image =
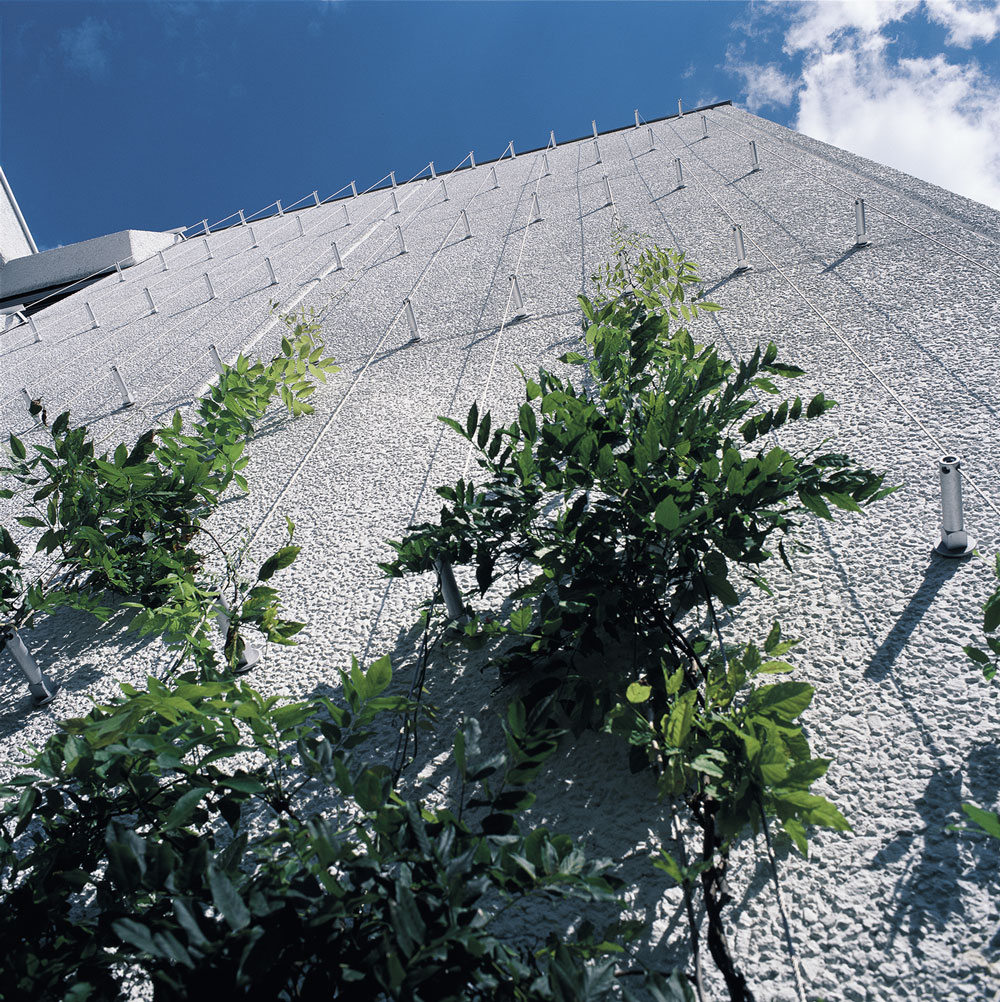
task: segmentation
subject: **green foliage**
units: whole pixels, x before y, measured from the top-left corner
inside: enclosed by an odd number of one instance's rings
[[[972,663],[981,669],[984,677],[989,682],[997,676],[997,670],[1000,665],[1000,638],[996,635],[1000,629],[1000,585],[985,602],[983,609],[983,631],[988,652],[973,645],[965,645],[963,650]],[[1000,580],[1000,553],[995,556],[994,573]]]
[[[531,798],[524,787],[555,745],[556,733],[528,734],[523,710],[511,707],[505,754],[483,756],[475,722],[467,722],[456,739],[456,760],[467,803],[433,809],[391,791],[388,770],[360,752],[379,714],[405,709],[402,698],[386,695],[392,673],[385,658],[363,671],[356,661],[342,677],[341,698],[292,703],[261,695],[249,686],[184,676],[174,687],[150,678],[145,692],[124,686],[124,697],[64,724],[6,789],[0,824],[0,942],[6,962],[0,999],[127,998],[123,970],[137,970],[152,983],[155,999],[187,999],[217,992],[225,998],[288,999],[510,1000],[572,1002],[615,998],[616,924],[598,936],[591,927],[566,943],[536,927],[515,943],[493,929],[495,918],[532,897],[577,897],[584,901],[614,901],[617,881],[607,875],[608,863],[588,862],[572,840],[540,828],[522,834],[515,816]],[[667,998],[689,998],[676,983]]]
[[[948,828],[953,831],[970,832],[980,834],[984,833],[996,839],[1000,839],[1000,814],[984,810],[971,804],[962,804],[962,810],[976,827],[972,828],[954,825]]]
[[[10,436],[11,462],[0,470],[16,484],[31,513],[16,519],[24,527],[41,530],[34,549],[53,558],[49,576],[25,584],[20,551],[6,529],[0,527],[0,618],[13,626],[30,625],[34,617],[68,605],[106,619],[111,613],[107,590],[135,598],[130,604],[142,610],[134,625],[141,633],[160,632],[181,651],[181,659],[193,654],[205,668],[215,664],[205,622],[224,592],[231,612],[225,658],[234,667],[242,650],[240,623],[256,625],[272,641],[286,644],[301,625],[280,618],[276,591],[262,583],[294,559],[298,548],[288,546],[265,562],[253,588],[242,577],[239,560],[209,532],[203,524],[232,485],[246,492],[247,441],[277,394],[293,416],[311,412],[308,395],[338,367],[326,356],[318,325],[304,311],[300,317],[283,317],[289,331],[279,354],[267,362],[239,356],[200,400],[189,428],[178,411],[167,426],[145,432],[132,447],[122,444],[99,456],[85,426],[72,427],[68,411],[58,416],[48,428],[49,441],[28,448],[14,435]],[[211,556],[222,557],[226,569],[220,578],[205,570]],[[15,497],[14,488],[3,488],[2,496]]]
[[[828,759],[813,758],[799,719],[814,695],[811,686],[796,682],[759,685],[761,677],[793,670],[779,658],[791,648],[776,622],[762,649],[751,643],[715,649],[696,623],[715,620],[717,605],[736,606],[747,584],[769,591],[761,569],[776,552],[788,566],[785,543],[807,514],[831,520],[834,508],[855,513],[892,492],[881,476],[834,452],[792,453],[767,437],[786,424],[816,420],[836,404],[822,393],[761,406],[760,397],[781,398],[780,383],[801,376],[802,369],[781,361],[773,342],[732,363],[693,339],[685,325],[718,306],[690,296],[697,269],[683,254],[643,245],[639,235],[618,234],[614,259],[595,278],[597,297],[579,296],[590,353],[569,352],[561,361],[584,370],[579,385],[545,368],[524,379],[525,398],[511,424],[500,423],[473,403],[465,422],[440,418],[471,444],[484,476],[437,489],[444,502],[439,521],[412,527],[384,569],[390,576],[429,570],[437,558],[475,566],[478,591],[516,609],[505,621],[492,612],[472,617],[454,635],[471,649],[489,648],[503,680],[522,682],[530,705],[549,699],[575,728],[602,727],[627,737],[632,767],[656,769],[661,798],[685,804],[702,832],[694,869],[677,869],[683,881],[701,879],[708,916],[708,944],[734,999],[748,999],[750,991],[728,955],[720,919],[729,849],[734,839],[776,817],[804,855],[809,824],[845,830],[848,823],[832,804],[809,788],[826,771]]]

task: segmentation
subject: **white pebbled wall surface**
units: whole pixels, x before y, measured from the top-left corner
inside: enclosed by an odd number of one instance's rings
[[[436,517],[435,486],[457,480],[468,461],[462,441],[435,419],[438,414],[463,419],[472,401],[508,416],[522,400],[518,370],[551,364],[580,340],[579,294],[609,254],[613,217],[698,261],[707,295],[725,308],[694,327],[695,338],[741,356],[768,339],[808,374],[790,388],[804,395],[821,389],[840,403],[809,437],[782,430],[781,445],[819,444],[886,473],[903,488],[864,514],[811,525],[803,537],[815,549],[794,559],[794,574],[770,568],[774,597],[750,596],[728,636],[761,641],[774,618],[803,643],[792,653],[797,675],[818,690],[806,719],[814,752],[834,759],[821,789],[846,813],[852,833],[815,832],[808,862],[776,840],[782,891],[808,998],[857,1002],[1000,999],[1000,855],[997,844],[949,833],[964,800],[996,810],[1000,785],[1000,690],[968,665],[960,647],[978,638],[1000,530],[1000,212],[725,105],[699,112],[668,118],[643,126],[601,134],[599,164],[590,137],[547,150],[523,154],[489,163],[447,174],[446,188],[425,173],[395,190],[383,189],[184,241],[143,262],[35,313],[39,342],[25,325],[0,337],[0,424],[36,441],[20,390],[43,399],[50,417],[68,408],[110,448],[186,407],[212,374],[209,342],[229,361],[241,351],[271,354],[284,332],[268,305],[315,307],[341,371],[316,396],[316,413],[299,421],[274,420],[253,444],[249,495],[224,506],[215,518],[222,532],[248,526],[258,557],[280,542],[289,515],[304,551],[279,579],[290,615],[309,623],[296,650],[270,648],[253,684],[297,697],[332,686],[353,652],[366,660],[392,652],[398,684],[408,687],[416,658],[412,630],[432,580],[388,581],[377,568],[410,522]],[[687,954],[681,897],[650,864],[651,848],[671,830],[648,777],[629,775],[624,749],[609,737],[590,734],[562,751],[541,779],[531,820],[580,836],[590,854],[622,860],[634,913],[653,922],[642,954],[664,965]],[[74,615],[55,616],[26,636],[39,664],[65,687],[51,707],[32,712],[23,679],[7,654],[0,656],[0,771],[10,776],[20,748],[44,741],[56,722],[163,667],[164,649],[126,634],[124,612],[102,627]],[[796,988],[761,839],[736,849],[729,923],[737,953],[759,1000],[793,1000]],[[427,698],[441,709],[440,739],[420,780],[447,789],[449,728],[462,713],[481,715],[486,729],[504,700],[489,672],[461,671],[442,657],[429,668]],[[947,452],[964,460],[966,522],[986,560],[948,561],[932,555],[940,524],[936,461]],[[508,276],[516,272],[530,318],[511,325]],[[870,245],[854,247],[856,197],[866,199]],[[751,271],[736,274],[732,223],[742,225]],[[116,364],[137,403],[124,411],[109,369]],[[411,299],[422,339],[411,344],[402,302]],[[17,510],[0,500],[0,520],[12,527]],[[755,140],[762,170],[752,172],[749,140]],[[465,240],[459,210],[465,208],[473,236]],[[533,191],[544,218],[530,224]],[[678,156],[687,186],[675,186]],[[334,270],[333,240],[345,267]],[[408,251],[398,254],[397,224]],[[605,173],[615,204],[606,206]]]

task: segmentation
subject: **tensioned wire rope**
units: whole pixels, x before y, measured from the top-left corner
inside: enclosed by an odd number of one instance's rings
[[[398,309],[364,362],[354,373],[354,377],[329,415],[312,443],[280,490],[276,494],[246,542],[247,549],[258,539],[278,505],[285,496],[353,394],[365,374],[374,362],[386,341],[405,313],[405,300],[403,305]],[[449,239],[458,222],[457,217],[448,228],[410,292],[411,296]],[[463,207],[466,211],[483,189],[489,174],[485,170],[483,180]],[[321,312],[320,317],[338,301],[335,296]],[[379,254],[395,238],[391,238],[383,246],[377,249],[372,256]]]
[[[865,207],[888,218],[899,225],[934,243],[951,254],[1000,279],[1000,270],[974,258],[942,241],[877,204],[866,199]],[[857,195],[830,179],[821,176],[777,152],[771,147],[760,145],[758,148],[767,152],[786,163],[794,169],[810,176],[821,183],[839,191],[853,200]],[[714,118],[712,121],[741,138],[747,140],[745,136],[736,129]],[[983,239],[993,242],[967,227],[961,227]],[[941,217],[951,219],[943,213],[938,212]]]
[[[343,269],[337,267],[336,262],[332,262],[322,269],[307,282],[303,284],[298,293],[284,305],[286,313],[296,309],[329,275]],[[280,321],[280,317],[272,317],[247,339],[240,343],[240,352],[244,353],[253,349]],[[366,271],[370,264],[396,237],[390,237],[373,251],[344,283],[343,290],[346,297],[354,280]],[[341,254],[341,261],[354,254],[356,250],[374,236],[379,226],[387,222],[395,213],[387,213],[371,228],[350,247]],[[300,269],[290,281],[293,285],[303,274],[311,270],[319,260],[329,256],[328,248],[319,253],[307,265]],[[414,219],[429,202],[435,193],[432,186],[413,211]],[[163,388],[168,392],[194,366],[182,371]],[[193,394],[196,398],[211,384],[210,380],[203,383]],[[370,213],[358,221],[363,224],[386,199],[382,199]],[[403,183],[404,186],[419,177],[427,167],[425,167],[409,181]],[[440,177],[448,176],[464,164],[464,160],[446,175]],[[405,207],[407,196],[404,196],[403,204]],[[412,218],[404,224],[411,225]],[[414,194],[420,189],[415,189]]]
[[[797,243],[811,254],[802,238],[794,234],[764,206],[758,203],[745,191],[739,189],[742,196],[752,204],[778,228],[783,230],[789,238]],[[983,401],[981,394],[947,369],[949,378],[953,379],[961,387],[961,391],[969,396],[979,405],[984,406],[1000,422],[1000,416],[995,413],[988,402]],[[928,356],[937,364],[942,364],[935,356],[933,349],[924,344],[916,334],[897,325],[900,334],[914,343],[920,352]],[[686,147],[713,172],[726,182],[728,187],[733,185],[726,178],[724,173],[715,166],[707,155],[703,156],[698,150],[699,140],[694,143],[685,143]],[[872,300],[867,300],[889,319],[890,323],[895,324],[888,307],[879,306]],[[862,305],[866,300],[862,292],[848,284],[848,287]],[[817,264],[823,263],[817,260]]]
[[[330,416],[319,436],[314,442],[309,451],[300,464],[293,475],[283,488],[281,494],[272,504],[264,516],[256,531],[247,541],[245,545],[248,549],[252,543],[267,522],[275,507],[280,499],[284,494],[294,478],[300,470],[311,454],[318,445],[320,440],[323,436],[342,406],[346,401],[346,397],[350,394],[363,372],[371,363],[372,359],[379,349],[377,346],[373,357],[369,358],[362,370],[357,375],[355,380],[349,388],[347,393],[341,400],[336,409]],[[430,264],[444,246],[457,225],[461,215],[460,213],[453,222],[448,230],[442,239],[441,243],[434,253],[431,260],[421,273],[419,280],[422,279]],[[380,254],[395,238],[391,237],[370,256],[362,267],[359,272],[363,270],[373,258]],[[53,568],[58,561],[58,557],[49,560],[46,566],[43,567],[41,574],[42,578]],[[466,203],[465,208],[467,209],[476,196],[480,193],[485,183],[486,173],[484,170],[484,177],[476,191],[470,199]],[[392,327],[398,320],[402,313],[401,310],[396,316],[385,333],[379,347],[391,331]],[[425,197],[418,206],[414,216],[425,205],[434,192],[433,188]],[[298,298],[298,301],[302,299],[311,291],[315,288],[315,285],[307,285]],[[467,155],[459,164],[445,175],[440,176],[449,176],[457,170],[461,168],[470,155]],[[425,167],[409,180],[413,181],[428,168]],[[368,235],[359,240],[355,247],[366,240],[371,234],[370,232]],[[258,336],[257,340],[267,332],[263,330]],[[388,215],[379,222],[383,222],[390,217]],[[497,159],[497,163],[502,159],[502,155]],[[365,219],[369,218],[366,215]]]
[[[188,318],[187,315],[190,309],[200,309],[214,300],[210,299],[202,303],[196,304],[188,310],[182,311],[173,324],[158,328],[150,332],[150,336],[143,341],[139,347],[145,349],[148,345],[156,343],[167,337],[178,327],[185,323]],[[51,377],[59,374],[73,366],[78,366],[82,355],[77,355],[68,359],[64,364],[49,371],[48,375]],[[102,376],[81,388],[74,396],[70,398],[70,402],[77,400],[85,391],[103,382],[106,376]],[[84,354],[89,354],[97,352],[106,347],[107,338],[105,337],[94,343]],[[372,208],[365,216],[358,220],[357,225],[364,225],[370,217],[377,212],[382,200],[375,202]],[[293,281],[297,280],[305,270],[314,265],[317,260],[319,260],[329,252],[325,249],[324,252],[314,258],[307,266],[295,274]],[[181,288],[175,293],[165,299],[161,300],[157,307],[157,311],[166,303],[177,296],[183,294],[187,289]],[[12,400],[16,402],[17,398],[17,392],[15,391],[4,400],[0,401],[0,405]],[[222,295],[234,288],[238,281],[222,287],[221,291]],[[129,326],[133,321],[127,321],[115,328],[115,332],[120,332]],[[310,227],[310,231],[314,229],[326,220],[318,220]],[[208,317],[199,329],[200,330],[212,321],[212,317]],[[136,355],[136,346],[134,341],[133,344],[131,355]],[[150,314],[145,313],[136,319],[143,319]],[[375,186],[373,185],[361,194],[365,194]],[[379,181],[375,182],[376,185],[382,182],[383,178]],[[217,298],[222,299],[217,290]],[[237,255],[232,255],[229,260],[231,260]],[[68,335],[64,340],[75,335]],[[418,177],[421,171],[413,177]],[[256,248],[244,248],[252,250]],[[239,226],[239,230],[244,229]]]
[[[37,307],[48,300],[68,296],[76,286],[83,286],[95,279],[108,278],[109,284],[102,286],[94,284],[95,295],[103,295],[104,293],[116,291],[117,285],[139,276],[131,272],[119,271],[110,272],[107,268],[103,268],[88,275],[65,284],[30,304],[32,318],[38,312]],[[196,233],[189,237],[184,237],[183,232],[179,233],[183,242],[179,245],[175,244],[163,250],[173,251],[175,247],[183,247],[187,243],[197,247],[196,238],[204,239],[217,233],[212,228],[229,219],[236,217],[239,213],[230,213],[230,215],[209,226],[208,232]],[[254,220],[259,221],[278,217],[280,214],[276,212],[265,218],[262,214],[278,203],[273,202],[253,213],[244,216],[247,226]],[[336,199],[337,195],[351,187],[350,183],[322,200],[319,205],[325,205]],[[378,185],[389,178],[387,174],[359,194],[366,194]],[[244,228],[242,223],[237,226],[225,227],[221,233],[225,234],[232,230],[239,232]],[[301,203],[311,196],[308,195],[284,209],[286,211]],[[27,342],[26,344],[12,346],[11,351],[28,346],[35,342]],[[24,326],[30,326],[26,318],[25,321],[17,327],[12,327],[7,333]],[[132,259],[132,257],[114,262],[119,267]],[[189,227],[185,227],[184,230],[192,229],[202,225],[200,222]],[[140,267],[145,261],[135,265],[126,265],[127,268]],[[74,335],[70,334],[65,336],[63,340]],[[90,304],[95,305],[96,300]]]
[[[779,878],[768,829],[764,826],[765,846],[774,884],[777,894],[782,923],[785,929],[786,939],[791,945],[790,933],[785,912],[786,907],[782,900],[782,888]],[[940,761],[944,761],[943,754],[935,745],[933,738],[917,711],[911,707],[909,712],[915,726],[924,741]],[[854,608],[864,627],[868,632],[873,642],[877,642],[876,635],[862,606],[855,599]],[[825,527],[821,524],[819,528],[826,538],[835,561],[839,564],[840,560],[835,545],[828,535]],[[712,620],[722,649],[722,639],[713,613]],[[770,435],[774,441],[779,442],[779,438],[775,430],[771,428]],[[752,293],[759,301],[759,296],[753,287],[753,283],[748,283]],[[722,330],[717,316],[713,314],[712,321]]]
[[[790,287],[807,305],[831,331],[898,405],[903,412],[912,420],[928,439],[944,452],[944,448],[936,437],[932,434],[895,393],[871,368],[865,360],[842,335],[838,330],[785,273],[754,239],[745,234],[758,252],[765,258]],[[979,487],[975,480],[966,474],[966,479],[985,504],[996,514],[1000,516],[998,509]],[[699,187],[709,195],[723,213],[733,222],[733,218],[703,184],[695,177]],[[768,855],[776,888],[780,891],[777,870],[773,860],[773,851],[768,843]]]
[[[791,932],[788,923],[782,888],[774,858],[774,852],[771,844],[770,833],[765,829],[766,846],[768,859],[770,864],[775,885],[783,926],[785,930],[786,938],[789,947],[790,955],[793,959],[793,969],[795,973],[797,985],[800,994],[800,998],[803,998],[802,986],[799,973],[798,961],[794,949],[791,937]],[[724,646],[722,643],[721,635],[718,631],[717,623],[714,622],[714,615],[712,617],[719,645],[724,657]],[[652,194],[646,182],[646,189],[650,195],[650,200],[656,202],[656,206],[661,216],[666,221],[665,217],[655,198],[652,198]],[[916,720],[918,726],[922,731],[926,729],[922,725],[919,716]],[[772,429],[772,436],[776,442],[779,441],[776,433]],[[717,318],[712,315],[712,320],[718,326]],[[782,273],[780,269],[776,269],[787,281],[787,277]],[[707,189],[699,182],[699,186],[705,191]],[[865,618],[863,610],[859,609],[862,615],[863,621]],[[713,198],[717,206],[721,208],[717,200]],[[755,245],[760,249],[760,245],[754,240]],[[756,289],[753,294],[757,296]],[[729,215],[730,221],[732,221],[732,217]],[[795,292],[800,292],[797,288]],[[985,499],[989,505],[988,499]],[[868,625],[866,620],[866,626]],[[835,556],[836,559],[836,551]]]
[[[779,911],[783,927],[785,941],[797,994],[800,1002],[805,1002],[805,993],[801,978],[796,950],[792,938],[779,877],[770,842],[769,833],[765,832],[766,855],[770,864]],[[624,131],[623,136],[633,167],[665,224],[676,241],[676,236],[657,200],[653,197],[647,181],[639,169],[636,156],[628,139],[628,133]],[[693,945],[695,963],[696,985],[699,998],[703,998],[702,974],[699,949]],[[674,815],[674,838],[681,850],[686,866],[686,855],[678,827],[678,820]],[[722,657],[726,658],[725,647],[716,622],[716,633]],[[690,914],[691,903],[689,897],[685,894],[686,906]],[[713,623],[715,623],[714,611],[709,601]]]
[[[505,305],[501,325],[495,336],[495,343],[488,375],[480,399],[484,399],[488,393],[500,345],[500,340],[510,318],[510,308],[513,292],[513,283],[511,283]],[[514,274],[518,275],[528,233],[535,221],[532,200],[529,204],[528,219],[524,226]],[[379,610],[374,619],[364,654],[365,657],[374,639],[374,635],[392,584],[392,578],[385,586]],[[430,466],[429,466],[416,500],[411,511],[410,521],[414,518],[430,475]],[[576,180],[577,190],[579,197],[580,161],[580,146],[577,145],[577,167],[574,175]],[[463,468],[463,479],[467,476],[472,447],[470,443]],[[549,175],[541,174],[535,183],[533,195],[537,196],[542,180]],[[548,155],[549,147],[535,156],[532,168],[539,163],[543,155]],[[611,204],[613,208],[613,218],[617,218],[617,210],[609,182],[608,191],[611,196]],[[498,260],[494,273],[499,270],[501,260]],[[509,229],[506,237],[510,236],[511,231]],[[431,467],[434,460],[432,456]],[[503,252],[501,248],[501,259]]]
[[[435,593],[425,623],[420,655],[412,677],[407,699],[412,699],[415,692],[423,690],[429,656],[428,636],[435,603],[437,599]],[[398,776],[404,766],[404,759],[408,749],[412,731],[415,755],[420,732],[405,724],[401,729],[393,759],[393,775]],[[436,444],[410,510],[409,523],[414,521],[428,483],[445,432],[442,427],[439,431]],[[364,661],[374,641],[379,624],[394,581],[391,577],[384,585],[378,609],[373,618],[362,657]],[[477,324],[481,322],[488,305],[492,288],[503,261],[504,254],[512,229],[508,226],[492,275],[491,281],[481,308]],[[455,381],[449,406],[449,417],[471,356],[470,352],[466,350],[464,360]],[[500,330],[495,336],[499,336],[508,318],[511,296],[509,289]],[[529,203],[531,207],[522,242],[534,220],[533,204]],[[538,192],[541,179],[546,175],[541,175],[535,184],[534,195]],[[520,195],[514,211],[515,221],[521,198]],[[540,161],[537,154],[531,168]],[[524,191],[525,183],[521,183],[521,195]]]
[[[796,284],[749,233],[744,232],[744,236],[781,277],[790,288],[834,335],[904,413],[935,446],[943,456],[949,452],[913,411],[880,375],[871,366],[864,357],[801,289]],[[1000,518],[1000,509],[987,496],[967,471],[963,471],[965,480],[987,506]],[[736,225],[735,219],[695,174],[688,169],[688,173],[704,193],[708,195],[732,225]],[[672,123],[668,123],[683,144],[684,140]]]
[[[105,435],[102,439],[98,440],[95,439],[95,446],[99,447],[101,445],[105,443],[109,438],[114,437],[115,432],[111,432],[107,435]],[[45,576],[43,575],[49,571],[54,565],[57,562],[58,558],[54,558],[54,559],[50,561],[45,569],[43,570],[42,575]],[[146,417],[148,418],[144,409],[140,406],[141,407],[137,407],[138,412],[142,414]],[[308,287],[303,291],[303,292],[299,298],[301,299],[302,298],[310,291]],[[359,223],[363,222],[367,219],[372,215],[372,212],[371,212],[361,220],[359,220]],[[79,393],[69,401],[70,403],[81,395],[82,395],[83,390]],[[20,545],[25,542],[25,538],[23,536],[20,541],[14,540]],[[414,179],[420,176],[418,175],[424,172],[422,171],[428,169],[426,167],[421,170],[418,174],[414,175]],[[101,381],[99,380],[89,385],[91,386],[89,386],[84,388],[84,390],[89,388],[92,386],[97,385],[97,383]],[[463,163],[464,165],[465,160],[463,158],[463,161],[453,169],[457,170]],[[359,240],[358,243],[359,244],[364,241],[367,237],[367,236],[362,238],[362,240]],[[277,323],[276,319],[271,325],[273,327],[273,323]],[[427,200],[427,197],[425,197],[424,202],[428,201]],[[308,269],[308,265],[307,268],[301,270],[306,270]],[[468,160],[468,157],[464,158]],[[390,175],[386,175],[387,178]],[[375,182],[377,184],[381,182]],[[364,194],[368,192],[366,192],[361,193]],[[368,234],[369,237],[372,234]],[[168,390],[169,388],[169,384],[167,388]],[[301,274],[301,271],[300,272],[297,274]],[[453,225],[452,229],[453,227],[454,229],[454,223]],[[315,259],[314,260],[314,261],[318,259],[319,258]],[[345,256],[347,252],[345,252]],[[384,218],[383,220],[380,221],[384,221]],[[376,203],[379,204],[381,203]],[[377,209],[377,204],[376,207]],[[148,406],[148,401],[147,404]]]
[[[212,298],[181,312],[173,324],[169,324],[164,328],[154,328],[146,339],[137,346],[134,342],[127,358],[133,358],[141,351],[148,351],[150,346],[161,343],[189,318],[189,309],[199,310],[213,302]],[[308,272],[315,266],[316,262],[329,255],[329,250],[325,248],[302,267],[290,278],[285,278],[286,282],[293,284],[299,280],[303,274]],[[77,392],[62,405],[61,410],[78,400],[89,390],[105,381],[108,377],[102,374],[88,384],[78,388]],[[179,375],[161,388],[161,392],[151,401],[147,400],[143,403],[148,406],[172,388],[196,362],[182,370]],[[216,291],[216,298],[222,301],[226,294],[241,283],[244,273],[240,272],[234,281]],[[368,213],[358,221],[358,226],[363,226],[379,209],[384,199],[379,199]],[[265,321],[254,343],[278,322],[278,318],[272,317]],[[211,315],[207,316],[195,332],[202,330],[217,318],[219,310],[215,310]],[[304,231],[303,236],[325,223],[327,219],[317,219],[309,229]],[[94,352],[106,348],[106,340],[95,344],[89,351]],[[359,240],[355,247],[369,238],[374,231],[370,231]],[[295,300],[300,301],[309,290],[308,284]],[[120,332],[128,327],[128,322],[118,327],[115,331]],[[157,356],[153,361],[159,361],[166,357],[169,352]],[[137,406],[137,413],[145,413],[145,406]],[[181,288],[175,295],[182,294],[186,290]],[[353,247],[344,254],[352,253],[355,248]],[[226,306],[223,302],[219,309],[224,310]],[[377,225],[379,225],[386,220],[382,218]],[[277,266],[281,267],[282,263],[279,259]],[[234,256],[228,260],[233,263]],[[326,235],[334,231],[328,230]],[[63,366],[59,371],[67,367]]]
[[[904,197],[922,206],[957,227],[985,242],[996,246],[998,241],[956,218],[952,214],[906,191],[901,191],[878,179],[862,173],[851,167],[815,151],[806,148],[778,134],[773,134],[753,123],[746,124],[762,135],[772,138],[802,154],[806,154],[833,168],[855,174],[863,182],[876,185],[900,197]],[[760,149],[788,162],[796,169],[809,174],[852,198],[857,196],[830,179],[821,176],[779,154],[773,148],[760,145]],[[867,200],[865,205],[923,236],[928,234]],[[721,122],[717,122],[724,128],[746,139],[738,130]],[[1000,273],[979,262],[973,262],[995,274]],[[716,112],[720,108],[711,108],[711,112]],[[733,119],[728,113],[723,117]]]

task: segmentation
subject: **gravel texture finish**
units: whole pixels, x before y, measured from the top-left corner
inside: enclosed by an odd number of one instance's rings
[[[655,123],[652,153],[646,127],[601,135],[599,164],[590,139],[548,150],[549,177],[538,153],[499,160],[492,189],[489,165],[458,171],[441,184],[426,177],[397,188],[398,215],[385,188],[348,200],[350,226],[339,202],[309,207],[184,242],[151,259],[36,313],[40,343],[22,326],[0,339],[0,422],[36,440],[19,388],[43,398],[50,418],[69,406],[109,447],[184,408],[211,376],[210,341],[226,360],[247,349],[270,356],[284,331],[269,306],[315,308],[340,370],[316,396],[316,413],[294,422],[276,415],[253,444],[249,495],[223,506],[214,519],[220,532],[250,531],[249,560],[260,560],[281,542],[286,514],[296,522],[302,556],[278,578],[289,614],[309,622],[298,649],[270,649],[254,680],[262,690],[301,695],[330,688],[353,652],[367,660],[391,651],[401,685],[408,686],[417,652],[416,616],[434,587],[430,578],[387,581],[376,567],[410,523],[437,515],[436,486],[476,472],[463,441],[435,418],[464,417],[473,399],[507,420],[522,398],[517,365],[531,373],[580,341],[579,294],[609,253],[614,218],[698,261],[705,289],[725,309],[699,323],[695,336],[739,355],[770,339],[808,373],[791,388],[804,396],[821,389],[841,403],[820,425],[781,431],[782,446],[843,451],[904,487],[866,514],[807,526],[801,537],[815,549],[769,571],[774,597],[750,595],[728,635],[761,641],[774,618],[803,642],[794,655],[798,675],[818,690],[806,719],[814,750],[834,760],[822,787],[852,822],[851,834],[816,833],[808,862],[776,840],[782,891],[809,999],[879,1002],[993,999],[1000,993],[1000,880],[996,845],[948,833],[965,800],[996,809],[1000,776],[998,692],[967,665],[959,646],[976,638],[992,580],[989,563],[934,558],[940,519],[936,459],[950,451],[964,458],[966,522],[988,560],[998,545],[1000,416],[994,390],[1000,371],[1000,213],[728,106],[708,111],[708,139],[697,114]],[[622,860],[635,913],[654,922],[644,950],[659,960],[686,955],[686,927],[679,897],[649,864],[649,850],[672,836],[648,777],[628,775],[623,749],[606,736],[588,735],[553,761],[543,778],[532,819],[580,836],[591,854]],[[103,626],[62,614],[27,636],[37,660],[66,687],[53,706],[34,713],[10,657],[0,659],[0,737],[6,774],[19,748],[49,735],[56,720],[163,666],[162,646],[126,635],[124,614]],[[759,999],[794,1000],[792,972],[763,845],[736,848],[729,928]],[[489,734],[501,703],[489,671],[459,670],[442,658],[431,663],[427,695],[443,721],[421,779],[448,789],[448,729],[463,713],[480,715]],[[866,198],[871,245],[854,248],[854,197]],[[736,275],[732,223],[742,225],[752,270]],[[517,273],[529,318],[512,323],[508,276]],[[124,411],[108,369],[116,363],[137,404]],[[421,339],[412,342],[402,306],[411,298]],[[749,139],[756,139],[762,170],[750,172]],[[674,157],[683,161],[686,187],[676,188]],[[83,303],[90,302],[101,326],[92,330]],[[467,210],[472,236],[464,240],[460,209]],[[529,223],[535,190],[543,219]],[[334,271],[334,239],[345,267]],[[0,501],[5,525],[17,513]],[[604,174],[615,202],[606,206]]]

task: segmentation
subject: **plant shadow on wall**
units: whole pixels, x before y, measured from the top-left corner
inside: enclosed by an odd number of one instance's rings
[[[795,645],[775,622],[767,636],[725,641],[717,617],[738,604],[740,581],[769,591],[762,567],[777,553],[785,564],[802,515],[831,519],[833,508],[856,513],[890,493],[881,476],[832,451],[792,455],[767,437],[786,423],[818,419],[835,404],[821,393],[808,400],[781,397],[780,381],[794,379],[802,370],[780,361],[773,343],[734,363],[693,340],[686,326],[716,306],[688,295],[697,278],[695,266],[679,253],[648,245],[642,236],[619,231],[612,261],[595,276],[595,299],[580,296],[589,354],[570,351],[561,360],[582,370],[582,388],[546,369],[524,379],[525,399],[514,422],[499,426],[474,403],[464,423],[442,417],[475,451],[482,476],[437,489],[444,502],[439,522],[413,526],[384,570],[393,575],[438,569],[447,602],[453,564],[473,566],[480,604],[515,604],[510,615],[454,609],[447,641],[490,656],[501,683],[516,689],[534,716],[579,733],[592,728],[622,736],[632,771],[653,770],[659,797],[682,835],[677,859],[661,846],[652,864],[683,888],[696,996],[705,999],[704,944],[735,1001],[754,998],[750,982],[730,948],[722,913],[733,894],[727,882],[730,853],[737,840],[762,830],[770,863],[772,818],[805,856],[810,824],[847,831],[847,822],[833,804],[810,789],[830,763],[812,755],[800,721],[814,692],[805,682],[769,680],[794,670],[784,658]],[[759,392],[777,399],[769,408],[758,404]]]
[[[614,905],[619,884],[608,863],[588,861],[570,838],[540,828],[521,831],[517,817],[534,797],[526,788],[556,746],[558,736],[512,702],[503,722],[504,752],[483,752],[477,723],[469,721],[456,734],[453,754],[461,795],[435,810],[393,791],[391,767],[367,759],[375,723],[388,713],[413,718],[414,702],[388,693],[392,673],[387,658],[342,672],[336,699],[319,694],[299,703],[263,695],[234,676],[253,666],[246,627],[289,646],[301,625],[283,618],[273,577],[295,561],[299,548],[289,542],[250,570],[240,549],[229,551],[205,522],[229,489],[247,490],[245,449],[273,397],[280,396],[293,417],[310,411],[307,397],[335,366],[325,355],[317,327],[303,314],[271,363],[238,358],[200,402],[192,428],[181,417],[103,455],[65,413],[51,424],[51,442],[29,449],[13,436],[7,473],[32,513],[20,517],[22,527],[39,531],[37,550],[55,558],[56,572],[32,579],[7,528],[0,532],[0,599],[10,641],[40,618],[70,609],[105,619],[115,605],[136,609],[132,629],[164,640],[173,657],[165,674],[65,722],[0,793],[0,1000],[95,1002],[151,993],[154,999],[228,998],[558,1002],[632,997],[616,977],[617,960],[634,929],[616,921],[566,940],[542,924],[514,941],[495,931],[496,920],[527,899],[571,898]],[[682,1002],[690,997],[682,977],[650,971],[642,981],[659,1000]],[[212,619],[224,626],[221,658],[210,633]]]

